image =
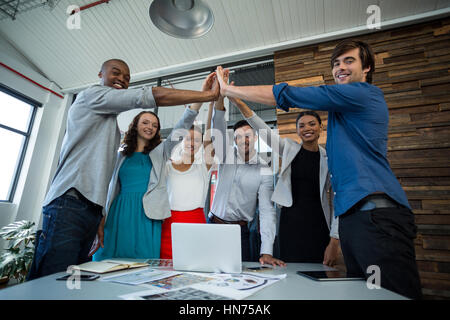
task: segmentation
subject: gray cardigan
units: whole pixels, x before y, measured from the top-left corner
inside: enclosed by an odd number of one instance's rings
[[[259,131],[260,136],[272,149],[274,153],[282,155],[282,166],[279,174],[279,178],[274,190],[271,200],[280,205],[286,207],[292,206],[293,201],[292,197],[291,178],[291,164],[295,157],[301,149],[302,145],[288,138],[283,139],[270,128],[263,120],[254,113],[252,117],[246,119],[253,128]],[[330,177],[327,164],[327,157],[325,149],[319,146],[320,156],[320,195],[322,207],[327,224],[330,231],[330,236],[339,240],[338,229],[338,218],[334,217],[332,206],[330,204],[333,198],[333,194],[331,191],[331,186]],[[330,202],[326,193],[330,193]]]
[[[120,90],[106,86],[94,85],[79,93],[75,101],[68,111],[67,126],[62,146],[57,170],[43,204],[45,206],[71,188],[75,188],[90,201],[105,208],[108,187],[114,168],[114,157],[120,145],[120,133],[117,123],[117,115],[121,112],[136,108],[152,108],[156,106],[151,87],[135,89]]]
[[[190,129],[199,111],[186,108],[182,117],[174,127],[171,133],[164,142],[161,143],[149,153],[149,155],[152,165],[148,187],[143,197],[143,206],[146,216],[151,219],[162,220],[171,216],[170,208],[167,190],[167,184],[165,170],[166,163],[170,157],[173,148],[179,143],[181,138],[186,134],[186,130]],[[111,206],[113,201],[119,193],[120,189],[120,182],[118,179],[120,169],[126,157],[119,152],[117,158],[112,178],[109,185],[106,208],[102,214],[107,215]]]

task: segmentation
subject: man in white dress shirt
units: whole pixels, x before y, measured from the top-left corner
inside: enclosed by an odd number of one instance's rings
[[[257,207],[259,208],[259,216],[261,240],[260,263],[274,265],[285,266],[284,262],[273,257],[273,247],[276,231],[276,211],[271,200],[273,189],[273,179],[269,165],[259,158],[255,148],[257,137],[255,132],[246,121],[240,121],[234,125],[234,140],[236,148],[226,139],[226,132],[225,109],[223,105],[223,99],[219,99],[215,104],[212,122],[212,134],[215,152],[220,162],[218,168],[218,179],[216,192],[208,218],[208,223],[218,223],[239,224],[241,228],[242,261],[250,261],[250,247],[248,223],[252,221],[255,215]]]

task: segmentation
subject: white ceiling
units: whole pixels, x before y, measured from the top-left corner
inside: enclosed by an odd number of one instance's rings
[[[222,0],[205,0],[214,12],[215,23],[211,31],[201,38],[185,40],[171,37],[158,30],[150,21],[148,12],[151,0],[111,0],[107,3],[90,8],[81,12],[81,29],[69,30],[66,26],[68,15],[66,11],[69,5],[82,6],[95,1],[89,0],[59,0],[53,9],[43,6],[17,14],[16,19],[6,18],[0,20],[0,36],[4,38],[33,63],[41,73],[65,91],[76,91],[84,86],[98,82],[97,74],[102,61],[112,58],[120,58],[128,62],[132,75],[132,82],[265,55],[271,54],[275,51],[359,33],[371,32],[366,26],[369,15],[366,11],[369,5],[376,4],[381,8],[382,29],[422,21],[450,14],[450,0]]]

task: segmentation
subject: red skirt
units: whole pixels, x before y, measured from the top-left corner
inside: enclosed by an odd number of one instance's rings
[[[171,211],[171,217],[165,219],[162,225],[160,259],[172,259],[172,249],[171,228],[171,224],[175,222],[176,223],[206,223],[206,221],[204,213],[203,208],[198,208],[193,210],[187,211]]]

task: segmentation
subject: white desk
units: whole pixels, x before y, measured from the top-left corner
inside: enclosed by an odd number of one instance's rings
[[[331,281],[319,282],[297,275],[296,271],[335,270],[320,264],[288,263],[286,268],[277,267],[272,271],[263,274],[288,274],[285,278],[247,298],[251,300],[356,300],[405,300],[405,297],[384,289],[368,289],[365,281]],[[120,295],[149,289],[141,286],[133,286],[109,282],[93,281],[82,281],[80,289],[68,289],[65,281],[54,280],[66,273],[62,272],[44,277],[0,290],[0,300],[108,300],[119,299]],[[260,263],[246,262],[244,266],[256,266]]]

